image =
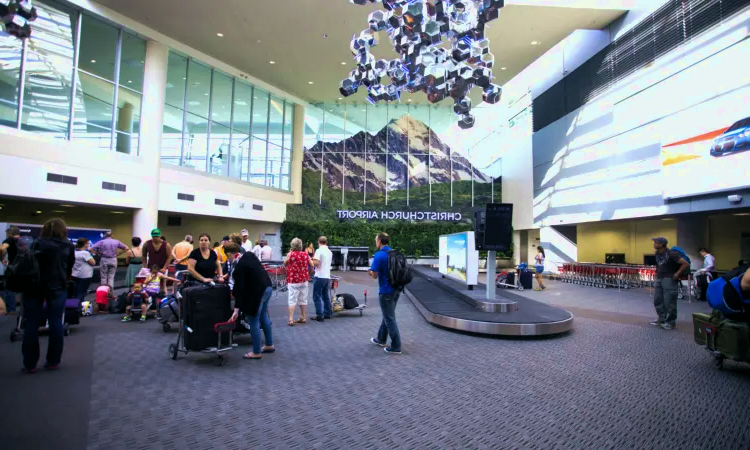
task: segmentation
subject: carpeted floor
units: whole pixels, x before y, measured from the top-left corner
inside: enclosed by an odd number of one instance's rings
[[[693,342],[691,333],[672,333],[638,324],[621,323],[619,315],[582,301],[573,332],[557,338],[528,340],[488,338],[447,331],[427,324],[406,298],[400,301],[397,310],[405,354],[389,355],[368,342],[380,324],[375,282],[358,273],[347,274],[340,290],[361,297],[366,288],[371,295],[364,317],[347,312],[330,321],[287,327],[285,294],[271,300],[276,352],[258,361],[241,360],[249,342],[246,336],[222,368],[210,356],[191,354],[172,362],[166,351],[177,333],[164,333],[155,321],[122,324],[116,316],[87,317],[66,340],[63,367],[57,372],[41,371],[33,375],[20,375],[20,343],[9,343],[12,318],[0,318],[0,381],[1,385],[0,447],[4,449],[115,449],[392,448],[540,448],[749,448],[750,365],[727,362],[725,371],[716,371],[708,354]],[[630,315],[637,317],[644,301],[634,300]],[[584,298],[591,288],[572,290],[565,291]]]

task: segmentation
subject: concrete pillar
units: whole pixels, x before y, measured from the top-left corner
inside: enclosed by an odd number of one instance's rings
[[[116,140],[116,151],[122,153],[131,154],[131,135],[133,128],[134,105],[126,101],[123,106],[119,109],[118,114]]]
[[[537,252],[535,246],[540,245],[544,248],[546,257],[545,271],[553,273],[558,273],[560,268],[565,263],[578,261],[577,244],[577,238],[574,240],[570,234],[566,235],[563,230],[556,227],[546,226],[539,229],[539,234],[540,242],[532,241],[529,247],[529,265],[533,264],[535,256]]]
[[[682,248],[691,259],[691,269],[700,269],[703,265],[703,260],[698,251],[699,248],[706,247],[710,249],[709,234],[709,223],[707,214],[690,214],[677,216],[677,222],[676,243],[669,245],[676,245]]]
[[[141,199],[141,209],[136,211],[133,216],[133,234],[144,239],[149,238],[151,229],[158,227],[158,219],[160,164],[160,153],[162,138],[162,126],[164,114],[164,109],[168,55],[168,47],[156,41],[148,41],[145,62],[143,98],[140,122],[140,135],[139,156],[144,162],[144,171],[140,174],[141,180],[149,185],[149,191],[153,194]]]
[[[304,148],[303,148],[305,128],[305,107],[302,105],[295,105],[294,109],[293,126],[292,158],[291,162],[290,187],[294,195],[294,201],[297,205],[302,203],[302,165],[304,154]]]

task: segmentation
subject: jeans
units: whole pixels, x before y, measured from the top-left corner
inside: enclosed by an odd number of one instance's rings
[[[272,288],[268,287],[262,296],[258,311],[254,317],[250,316],[246,317],[246,322],[250,327],[250,331],[252,342],[253,353],[257,355],[261,353],[261,337],[260,330],[263,329],[265,340],[265,345],[269,347],[273,346],[272,325],[268,313],[268,305],[273,292]]]
[[[25,320],[25,326],[22,349],[24,367],[28,369],[35,369],[40,356],[38,333],[39,327],[45,325],[41,323],[43,303],[46,298],[49,330],[48,348],[46,359],[48,364],[54,365],[60,363],[63,350],[63,321],[67,293],[65,289],[51,291],[45,290],[40,293],[23,293],[23,304]]]
[[[394,292],[389,294],[379,294],[379,302],[381,311],[383,318],[378,332],[377,339],[381,344],[386,344],[389,334],[391,338],[391,344],[390,349],[393,351],[401,351],[401,345],[400,332],[396,320],[395,312],[400,293]]]
[[[100,285],[106,285],[110,286],[114,288],[114,281],[115,275],[117,268],[117,258],[101,258],[100,265],[100,276],[101,280]]]
[[[678,283],[672,277],[656,279],[654,294],[654,304],[659,320],[664,323],[668,323],[674,327],[677,317],[677,309]]]
[[[318,319],[325,317],[326,318],[332,317],[332,312],[329,287],[330,285],[330,280],[322,278],[315,278],[313,286],[313,300],[315,305],[316,315]]]
[[[79,278],[73,277],[75,288],[75,292],[76,298],[83,302],[87,294],[92,278]]]
[[[6,309],[8,313],[15,312],[16,310],[16,305],[18,301],[21,297],[21,293],[15,293],[5,290],[4,300],[6,305]]]

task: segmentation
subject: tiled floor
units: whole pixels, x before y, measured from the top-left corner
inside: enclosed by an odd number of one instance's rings
[[[247,338],[232,352],[228,364],[219,368],[210,357],[192,354],[173,362],[167,355],[167,347],[177,336],[164,333],[156,322],[122,324],[113,316],[86,318],[67,340],[63,367],[59,372],[20,376],[20,344],[0,339],[0,406],[0,448],[122,449],[379,448],[435,449],[458,448],[618,448],[749,448],[750,365],[728,362],[724,371],[716,371],[709,356],[685,333],[672,333],[642,325],[652,314],[646,292],[618,292],[550,282],[548,291],[521,294],[578,311],[573,332],[556,338],[527,340],[489,338],[451,332],[427,324],[406,298],[397,307],[405,354],[389,355],[368,342],[380,323],[375,282],[360,273],[347,273],[340,290],[361,297],[366,288],[370,296],[364,317],[350,313],[322,323],[286,327],[284,294],[271,300],[276,352],[258,361],[241,360]],[[689,310],[706,306],[679,304],[683,322]],[[2,337],[10,331],[11,319],[0,318]],[[622,318],[638,318],[636,325]]]

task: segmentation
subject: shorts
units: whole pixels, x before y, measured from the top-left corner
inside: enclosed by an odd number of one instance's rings
[[[297,305],[306,306],[308,303],[307,296],[308,298],[308,283],[301,283],[297,284],[288,284],[288,306],[292,307]]]
[[[134,298],[132,304],[134,306],[141,306],[144,301],[145,300],[143,300],[139,298]],[[145,301],[149,307],[150,307],[152,303],[152,299],[149,295],[149,297],[146,297]]]
[[[542,274],[544,271],[544,266],[542,265],[536,265],[535,268],[536,273],[538,274]]]

